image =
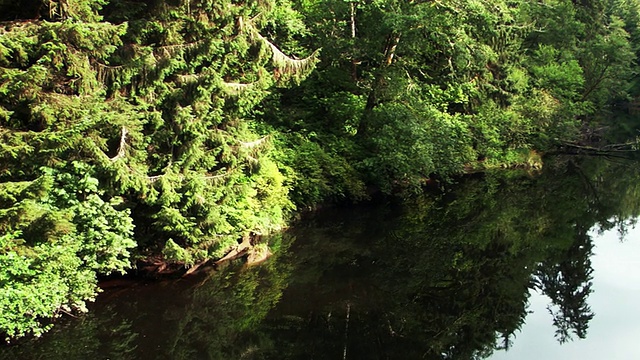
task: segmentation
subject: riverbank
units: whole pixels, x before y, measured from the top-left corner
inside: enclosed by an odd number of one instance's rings
[[[527,170],[491,171],[462,178],[443,192],[434,195],[420,194],[404,200],[328,208],[310,214],[282,234],[286,239],[271,242],[282,244],[262,266],[245,266],[239,258],[209,273],[199,272],[181,279],[115,280],[100,283],[105,291],[89,307],[90,311],[75,318],[69,316],[41,339],[0,347],[0,358],[9,359],[181,359],[258,358],[296,359],[312,356],[342,358],[346,348],[347,358],[372,358],[384,354],[391,359],[438,358],[446,350],[459,359],[486,358],[508,338],[514,350],[530,342],[526,340],[532,308],[542,310],[532,325],[542,322],[544,330],[536,335],[548,338],[542,351],[556,353],[554,336],[587,337],[565,348],[600,346],[601,335],[613,331],[600,325],[613,323],[598,293],[605,277],[618,287],[633,284],[612,269],[607,249],[623,246],[624,261],[634,257],[625,246],[635,240],[633,226],[640,211],[640,168],[636,163],[569,157],[546,160],[546,167],[534,177]],[[621,302],[614,319],[633,309],[633,301]],[[529,297],[532,286],[546,296]],[[606,297],[619,290],[607,286]],[[619,234],[626,233],[625,243],[620,244]]]

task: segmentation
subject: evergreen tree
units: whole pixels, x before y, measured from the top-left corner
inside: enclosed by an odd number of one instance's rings
[[[0,331],[11,337],[42,333],[41,320],[84,307],[84,302],[96,297],[96,275],[123,271],[131,265],[130,250],[137,245],[140,252],[163,250],[166,259],[189,265],[221,256],[251,232],[266,232],[283,227],[290,204],[287,185],[273,157],[272,134],[261,132],[248,115],[273,86],[287,87],[300,82],[314,67],[316,54],[297,47],[295,37],[305,32],[299,16],[286,0],[238,4],[232,1],[136,2],[124,1],[64,0],[43,2],[34,1],[22,6],[3,0],[0,35],[0,195],[3,200],[0,214],[2,275],[0,286]],[[306,56],[301,59],[288,56],[285,52]]]
[[[193,266],[224,255],[242,239],[281,228],[295,206],[312,207],[323,201],[361,200],[377,189],[387,193],[417,191],[433,177],[447,178],[477,168],[497,166],[541,166],[538,152],[601,137],[592,135],[613,124],[609,115],[637,93],[638,1],[610,0],[571,1],[567,0],[522,1],[272,0],[245,2],[226,0],[141,1],[137,0],[0,0],[0,258],[3,264],[0,330],[10,336],[41,332],[38,322],[63,310],[82,309],[84,302],[96,296],[95,274],[125,271],[132,261],[130,252]],[[16,288],[45,284],[48,275],[56,296],[35,299]],[[78,278],[66,275],[75,268]]]

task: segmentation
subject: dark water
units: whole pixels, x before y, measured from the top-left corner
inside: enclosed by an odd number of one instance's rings
[[[207,276],[171,282],[114,284],[101,295],[89,313],[78,318],[68,318],[41,339],[0,349],[0,359],[460,359],[640,359],[635,339],[640,332],[640,318],[635,306],[640,295],[640,232],[633,228],[640,209],[640,172],[636,162],[572,158],[549,162],[542,173],[500,171],[466,179],[442,194],[415,197],[402,202],[326,210],[306,219],[286,233],[269,239],[276,255],[260,266],[247,267],[237,263]]]

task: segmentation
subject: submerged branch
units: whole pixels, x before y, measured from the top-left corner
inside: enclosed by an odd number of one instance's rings
[[[600,147],[595,147],[567,142],[561,144],[559,149],[550,153],[554,153],[593,156],[599,156],[613,158],[628,159],[637,158],[637,154],[640,154],[637,143],[619,144],[613,144]]]
[[[343,350],[343,360],[346,360],[347,358],[348,336],[350,318],[351,304],[347,303],[347,307],[345,323],[344,347]]]
[[[594,147],[585,145],[581,145],[573,143],[566,142],[561,144],[563,146],[586,152],[595,153],[600,153],[604,155],[608,153],[629,153],[638,152],[638,145],[636,142],[632,142],[616,144],[612,144],[601,147]]]

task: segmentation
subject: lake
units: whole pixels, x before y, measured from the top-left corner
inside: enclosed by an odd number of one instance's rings
[[[548,160],[542,172],[503,170],[469,176],[439,191],[407,198],[323,210],[304,217],[287,232],[266,238],[275,255],[259,266],[246,266],[239,260],[211,273],[173,281],[109,281],[88,314],[63,319],[51,332],[38,339],[0,348],[0,359],[465,359],[640,359],[635,337],[640,333],[640,313],[634,305],[640,297],[640,229],[634,226],[640,210],[640,166],[624,160],[568,157]]]

